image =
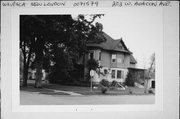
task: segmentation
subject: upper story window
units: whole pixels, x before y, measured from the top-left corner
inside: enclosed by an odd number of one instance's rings
[[[99,60],[101,60],[101,51],[99,51]]]
[[[116,54],[112,54],[111,62],[112,60],[112,62],[116,62],[116,56],[117,58]]]
[[[118,48],[123,49],[124,49],[122,44],[120,42],[118,45]]]
[[[94,52],[90,52],[89,57],[90,55],[90,59],[94,59]]]

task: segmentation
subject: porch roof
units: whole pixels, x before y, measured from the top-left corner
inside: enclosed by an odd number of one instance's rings
[[[139,68],[135,68],[129,67],[128,69],[132,70],[141,71],[145,71],[146,69]]]

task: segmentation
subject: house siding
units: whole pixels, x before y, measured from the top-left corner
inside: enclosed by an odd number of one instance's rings
[[[133,61],[131,56],[132,54],[127,48],[122,40],[122,39],[117,40],[113,40],[113,39],[106,35],[105,36],[107,41],[100,44],[88,44],[89,47],[88,48],[89,53],[86,54],[85,62],[87,63],[87,61],[91,58],[89,57],[94,58],[94,59],[99,62],[99,66],[100,66],[97,70],[94,77],[93,82],[99,82],[103,79],[106,79],[111,82],[114,81],[114,80],[122,83],[125,82],[127,76],[128,70],[129,67],[134,68],[136,63],[135,64],[129,63]],[[86,67],[84,72],[89,73],[86,71],[88,71]],[[98,73],[99,70],[102,73]],[[93,53],[93,57],[92,57],[92,53]],[[116,54],[116,56],[114,55],[112,54]],[[113,61],[112,59],[113,57]],[[105,72],[106,70],[106,74]]]
[[[110,65],[111,59],[111,54],[109,52],[105,51],[101,51],[101,59],[100,63],[101,61],[101,66],[106,67],[111,67],[111,63]]]
[[[94,51],[94,58],[95,60],[99,60],[99,53],[102,51],[99,49],[95,50]]]
[[[130,56],[129,54],[119,53],[121,52],[116,53],[108,51],[102,50],[94,50],[94,56],[95,60],[98,60],[99,58],[99,52],[101,52],[101,55],[100,66],[102,66],[101,72],[104,72],[105,69],[109,71],[109,73],[105,76],[100,75],[99,77],[97,73],[96,75],[98,76],[94,76],[94,78],[93,82],[98,82],[102,80],[100,79],[106,79],[111,82],[115,80],[115,81],[120,82],[125,82],[125,80],[127,76],[128,71],[127,68],[130,67],[131,63],[130,65]],[[116,62],[112,62],[112,54],[116,54]],[[120,71],[121,71],[122,75],[122,77],[120,78],[117,77],[117,72]],[[116,71],[115,72],[115,76],[116,77],[112,78],[112,70]]]
[[[109,61],[111,65],[110,67],[112,68],[116,68],[117,66],[117,60],[116,58],[116,62],[112,62],[110,58],[110,61]]]
[[[110,67],[113,68],[117,68],[128,69],[126,68],[130,67],[130,55],[126,55],[122,53],[116,53],[116,62],[112,62],[111,59],[111,57],[109,61],[111,65]],[[110,56],[112,55],[111,53]]]
[[[131,68],[135,68],[137,66],[134,64],[130,64],[129,68],[130,67]]]
[[[120,68],[125,68],[126,66],[125,62],[126,64],[125,58],[123,54],[118,53],[117,56],[117,67]]]
[[[125,67],[123,67],[127,69],[130,65],[130,55],[125,55],[125,60],[124,61]]]

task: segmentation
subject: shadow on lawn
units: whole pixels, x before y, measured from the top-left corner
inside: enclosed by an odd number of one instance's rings
[[[70,94],[59,92],[40,92],[39,94],[52,95],[68,95]]]

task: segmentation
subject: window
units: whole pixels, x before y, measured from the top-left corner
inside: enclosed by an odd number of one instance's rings
[[[120,70],[117,70],[117,78],[120,79],[124,79],[124,71]]]
[[[118,45],[119,50],[120,49],[124,49],[122,44],[120,42]]]
[[[116,54],[112,54],[112,62],[116,62]]]
[[[101,51],[99,51],[99,60],[101,60]]]
[[[111,74],[111,78],[115,78],[115,70],[112,70]]]
[[[121,74],[122,74],[121,70],[117,70],[117,78],[121,78]]]
[[[90,52],[90,59],[94,59],[94,53],[92,52]]]
[[[108,73],[107,69],[104,69],[104,74],[107,74]]]

